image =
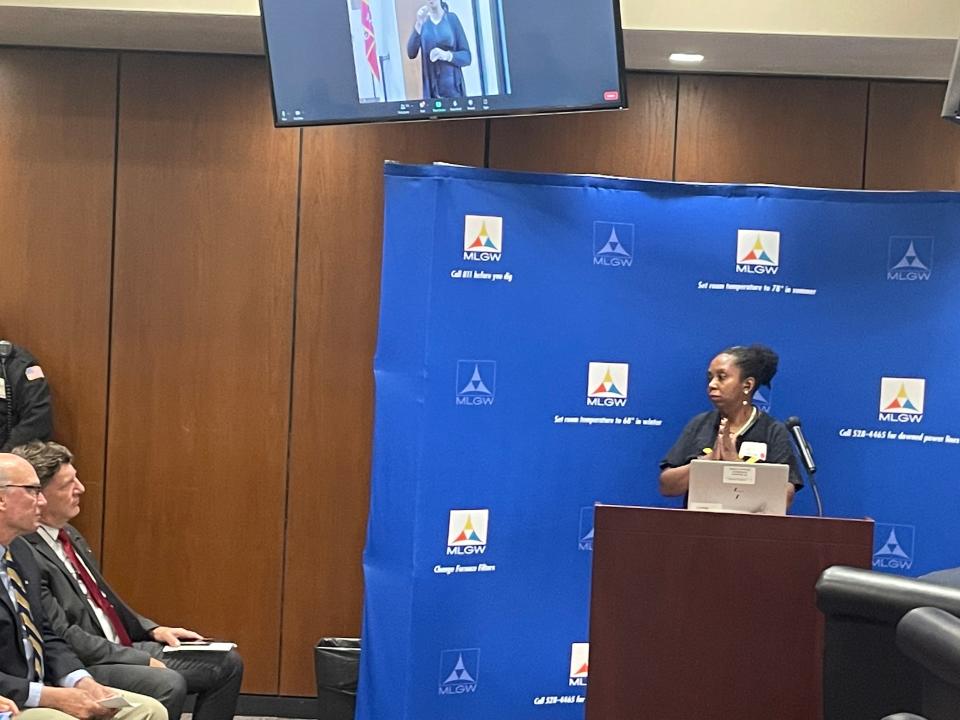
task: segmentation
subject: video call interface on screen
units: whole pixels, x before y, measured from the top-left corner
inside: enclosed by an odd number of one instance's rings
[[[273,92],[276,125],[284,126],[361,122],[625,107],[617,0],[260,0]]]

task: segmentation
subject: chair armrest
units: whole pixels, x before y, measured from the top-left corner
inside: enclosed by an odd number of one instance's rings
[[[919,607],[907,612],[897,625],[896,644],[906,656],[952,687],[960,688],[960,618],[936,607]]]
[[[895,625],[906,613],[915,608],[928,606],[942,609],[960,617],[960,590],[918,580],[851,567],[833,566],[823,571],[816,585],[817,605],[825,615],[840,615],[861,617],[871,621]]]

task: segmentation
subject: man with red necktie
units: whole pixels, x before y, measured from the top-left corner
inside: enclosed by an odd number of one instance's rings
[[[112,589],[103,576],[87,542],[69,523],[80,512],[80,501],[84,488],[73,465],[73,454],[59,443],[35,441],[14,449],[15,454],[27,460],[36,470],[46,501],[38,531],[24,538],[34,547],[42,573],[44,607],[55,631],[61,634],[95,677],[102,682],[156,698],[166,707],[171,720],[178,720],[187,693],[197,693],[193,714],[194,720],[230,720],[234,714],[242,680],[243,663],[237,651],[163,653],[165,645],[178,646],[181,640],[201,640],[202,636],[186,628],[162,626],[136,613]]]
[[[167,711],[153,698],[107,687],[96,680],[72,651],[64,640],[53,631],[43,609],[39,568],[29,544],[20,537],[37,529],[45,502],[36,473],[27,461],[8,453],[0,453],[0,615],[0,707],[3,711],[15,713],[21,710],[25,720],[91,720],[115,717],[119,720],[167,720]]]

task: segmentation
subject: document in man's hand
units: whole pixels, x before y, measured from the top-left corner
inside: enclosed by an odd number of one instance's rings
[[[167,645],[163,649],[164,653],[184,651],[202,651],[227,652],[236,647],[236,643],[219,641],[181,641],[180,645],[175,647]]]
[[[124,697],[120,695],[116,695],[98,700],[99,704],[104,707],[114,709],[132,708],[139,707],[139,703],[133,703],[129,701]]]

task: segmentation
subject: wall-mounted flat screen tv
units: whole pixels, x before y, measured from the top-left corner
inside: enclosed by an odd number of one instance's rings
[[[275,122],[278,127],[611,109],[626,107],[619,0],[259,0],[271,78]]]

